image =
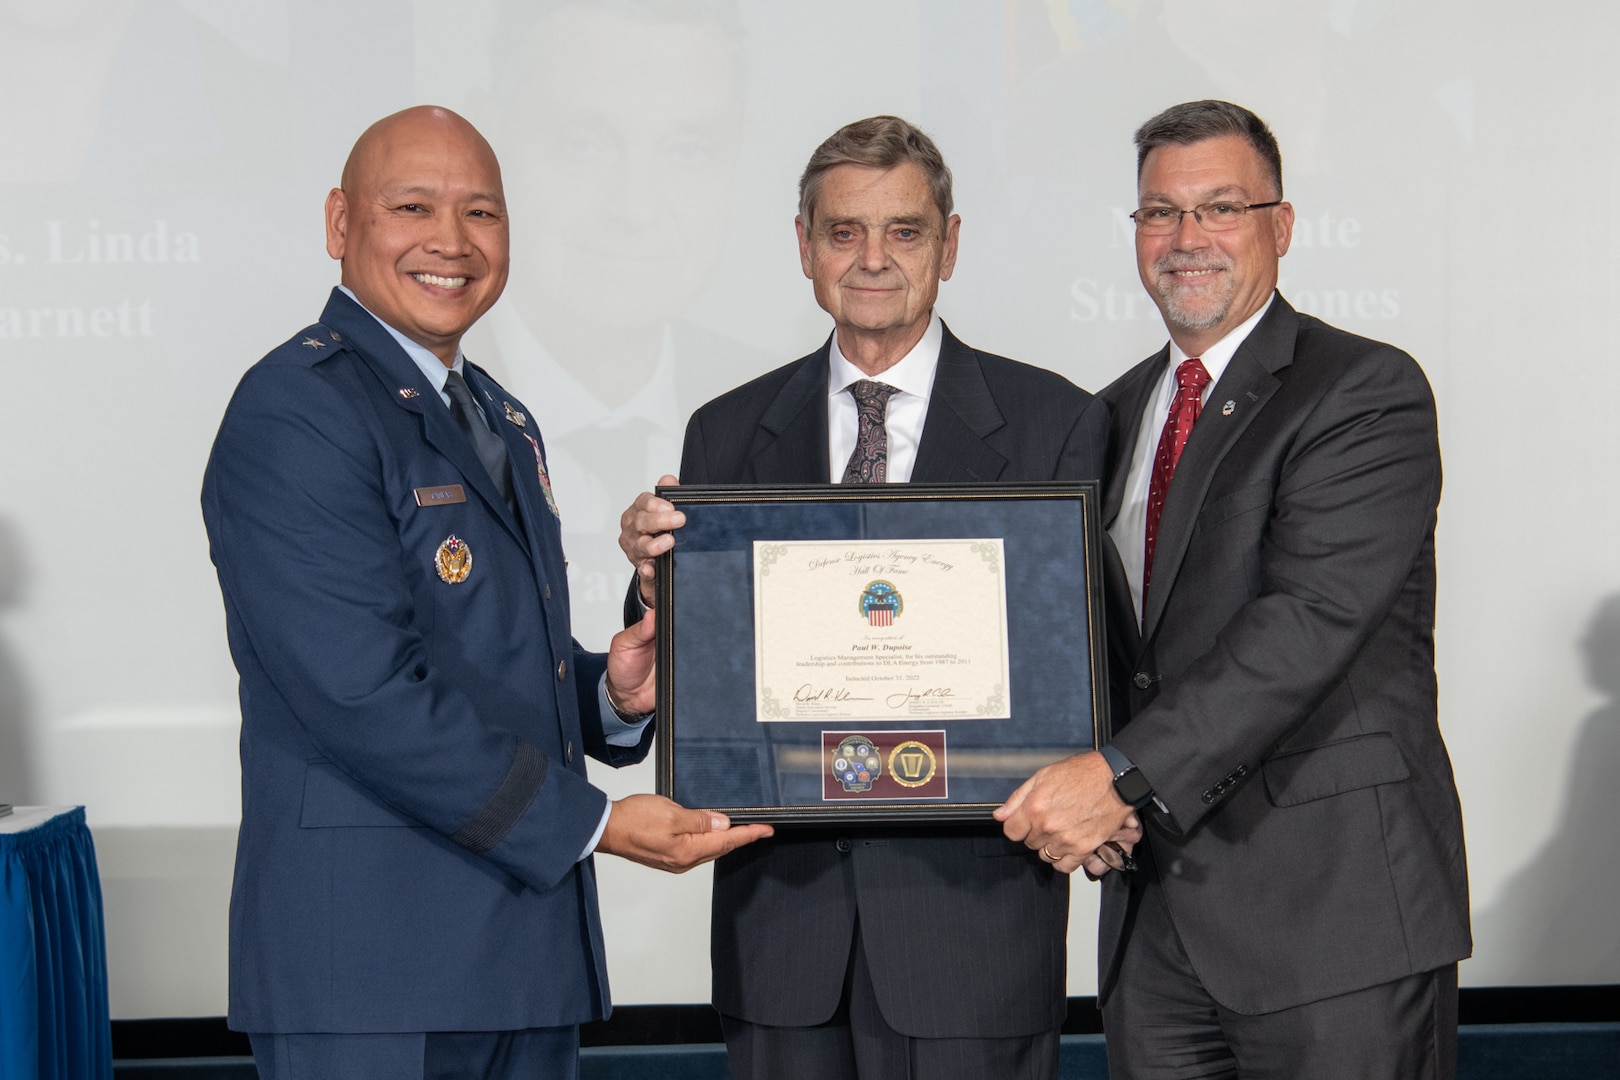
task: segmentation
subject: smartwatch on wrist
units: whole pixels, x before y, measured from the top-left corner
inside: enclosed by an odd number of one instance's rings
[[[1151,784],[1124,753],[1110,745],[1104,745],[1100,751],[1113,773],[1113,784],[1116,792],[1123,802],[1135,809],[1139,810],[1154,800],[1154,792]]]

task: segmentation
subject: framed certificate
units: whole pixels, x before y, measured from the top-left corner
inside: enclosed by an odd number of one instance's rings
[[[680,486],[659,489],[687,518],[658,567],[658,791],[688,806],[723,810],[736,821],[798,822],[872,820],[916,822],[982,820],[1037,768],[1100,743],[1107,725],[1097,492],[1095,482],[951,485]]]

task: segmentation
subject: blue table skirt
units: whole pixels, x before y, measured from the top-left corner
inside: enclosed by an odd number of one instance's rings
[[[82,806],[51,818],[34,829],[0,836],[0,1080],[38,1077],[42,1080],[110,1080],[112,1075],[109,1006],[102,899],[93,844]]]

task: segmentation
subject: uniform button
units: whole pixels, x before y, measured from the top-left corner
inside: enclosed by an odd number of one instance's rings
[[[332,330],[329,335],[333,341],[341,343],[343,339],[341,334],[337,330]]]
[[[571,764],[574,757],[574,749],[572,741],[570,739],[565,746],[565,762]]]
[[[1133,678],[1133,684],[1139,689],[1145,690],[1151,685],[1152,681],[1150,675],[1145,672],[1137,672]]]
[[[845,837],[839,837],[835,842],[835,846],[838,851],[842,853],[848,853],[851,849],[851,841]]]
[[[544,589],[544,596],[546,600],[550,600],[552,597],[552,591],[550,586],[548,583]]]
[[[557,671],[557,676],[560,681],[566,678],[566,659],[558,662]]]

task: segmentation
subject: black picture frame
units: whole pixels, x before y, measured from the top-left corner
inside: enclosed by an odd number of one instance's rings
[[[748,486],[737,485],[665,486],[657,492],[687,516],[672,550],[659,558],[657,585],[658,726],[656,790],[686,806],[720,810],[738,822],[806,823],[865,822],[941,823],[989,820],[991,811],[1038,768],[1106,741],[1109,731],[1098,490],[1096,481],[1030,483]],[[883,723],[760,722],[756,714],[753,545],[756,540],[919,540],[999,537],[1004,545],[1010,719],[914,720]],[[884,799],[829,797],[828,726],[914,747],[919,742],[948,748],[938,766],[948,793]]]

